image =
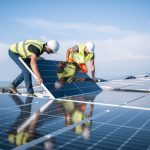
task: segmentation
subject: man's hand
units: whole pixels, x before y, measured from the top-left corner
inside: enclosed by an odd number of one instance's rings
[[[77,78],[77,80],[76,78],[74,82],[78,82],[79,81],[84,82],[86,78]]]
[[[44,82],[43,81],[41,77],[38,77],[36,80],[39,85],[42,85],[40,84]]]

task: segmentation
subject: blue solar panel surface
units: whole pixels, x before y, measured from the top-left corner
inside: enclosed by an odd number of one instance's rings
[[[6,94],[0,94],[0,100],[1,104],[0,111],[0,149],[30,149],[43,150],[47,149],[74,150],[85,150],[90,149],[94,150],[105,149],[113,150],[118,149],[128,150],[132,149],[141,150],[148,150],[150,147],[150,109],[146,111],[146,108],[150,108],[149,103],[150,95],[143,93],[115,92],[116,91],[102,91],[99,93],[77,96],[73,96],[66,99],[58,100],[54,100],[39,98],[28,97]],[[25,126],[20,131],[19,130],[21,126]],[[141,107],[142,101],[144,104],[142,108]],[[127,106],[127,108],[121,107],[123,106]],[[132,106],[138,108],[131,108]],[[143,107],[147,105],[147,107]]]
[[[101,91],[101,88],[85,73],[84,72],[76,63],[66,62],[59,61],[45,60],[39,60],[37,61],[38,69],[40,74],[42,79],[43,79],[43,83],[45,86],[51,93],[54,97],[55,98],[59,98],[71,96],[76,95],[81,95],[94,92]],[[30,59],[25,59],[24,61],[29,67],[30,69]]]

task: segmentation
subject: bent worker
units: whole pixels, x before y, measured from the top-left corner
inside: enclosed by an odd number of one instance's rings
[[[27,96],[31,96],[36,97],[36,96],[34,93],[32,85],[32,79],[31,74],[27,69],[22,63],[19,59],[19,57],[27,58],[31,58],[30,64],[33,71],[37,78],[36,80],[38,84],[44,83],[43,82],[43,81],[38,70],[37,63],[36,65],[37,59],[38,57],[43,58],[39,56],[42,55],[45,51],[48,55],[49,54],[55,53],[56,54],[59,48],[59,44],[57,41],[53,40],[48,41],[45,45],[43,42],[36,40],[25,40],[27,41],[23,41],[16,44],[11,45],[9,50],[8,53],[10,57],[18,66],[22,71],[22,73],[7,87],[15,94],[19,93],[18,92],[16,89],[16,88],[24,79],[27,92]]]
[[[87,70],[86,61],[87,63],[90,59],[91,63],[91,72],[92,78],[95,82],[94,77],[95,79],[95,73],[94,58],[94,54],[95,44],[92,42],[90,41],[85,44],[78,44],[74,46],[73,47],[68,49],[66,55],[66,61],[72,62],[76,62],[80,67],[81,68],[82,68],[85,73],[88,73],[88,68]]]
[[[54,87],[58,90],[64,87],[65,84],[67,83],[71,84],[73,82],[83,82],[90,81],[94,82],[91,78],[79,77],[81,78],[76,78],[76,76],[78,72],[79,71],[81,70],[79,66],[75,63],[66,62],[62,62],[60,61],[57,68],[56,72],[57,72],[58,79],[55,83]]]

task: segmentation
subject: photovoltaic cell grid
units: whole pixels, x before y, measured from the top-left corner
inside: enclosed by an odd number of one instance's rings
[[[0,148],[5,149],[11,149],[16,147],[22,145],[21,141],[17,143],[16,142],[20,140],[19,139],[21,132],[17,133],[17,129],[24,124],[26,120],[27,120],[34,115],[35,111],[37,116],[38,110],[44,105],[49,102],[48,100],[40,99],[39,98],[27,97],[25,98],[21,96],[13,95],[0,94],[1,104],[2,100],[9,101],[9,103],[13,106],[7,108],[5,104],[5,109],[0,109],[0,123],[1,121],[0,130]],[[53,101],[53,103],[48,106],[42,113],[38,119],[37,118],[37,117],[32,120],[23,130],[25,134],[30,132],[29,127],[36,123],[36,126],[34,130],[34,136],[33,140],[32,138],[28,141],[26,142],[30,142],[42,137],[46,135],[47,134],[56,132],[61,129],[67,127],[67,124],[64,123],[64,120],[68,120],[65,118],[67,117],[67,113],[76,112],[81,106],[86,107],[84,111],[83,115],[85,118],[91,117],[91,115],[95,115],[104,111],[109,108],[113,108],[108,106],[103,106],[91,104],[85,104],[68,101],[67,102],[61,101]],[[70,118],[70,120],[74,119],[74,121],[78,120],[78,118],[76,118],[76,114],[73,118],[73,114]]]
[[[58,149],[62,150],[77,149],[94,150],[105,149],[114,150],[118,149],[129,150],[134,149],[139,150],[143,150],[143,149],[147,150],[149,149],[150,141],[149,142],[150,134],[150,116],[149,118],[150,112],[148,111],[140,110],[136,110],[120,108],[115,110],[114,109],[111,113],[107,113],[93,120],[93,128],[91,128],[90,134],[90,138],[88,139],[84,139],[82,134],[77,137],[73,136],[70,136],[69,132],[66,132],[61,135],[56,136],[56,138],[58,142],[55,147],[55,150],[59,150]]]
[[[34,135],[34,139],[32,140],[26,145],[21,146],[19,149],[25,148],[26,149],[33,149],[33,145],[36,145],[34,149],[45,149],[44,144],[43,137],[45,140],[49,139],[44,136],[50,133],[52,136],[48,142],[52,142],[50,143],[53,144],[53,149],[75,150],[80,149],[145,149],[147,150],[150,144],[149,137],[150,139],[150,111],[144,110],[115,107],[113,106],[103,106],[96,104],[92,105],[85,102],[86,106],[84,113],[87,117],[87,120],[90,116],[94,118],[90,120],[90,124],[87,131],[84,137],[83,133],[75,133],[75,129],[79,126],[74,126],[73,128],[69,129],[67,125],[65,121],[66,115],[74,109],[73,113],[74,112],[82,108],[81,106],[85,107],[84,103],[79,102],[67,101],[57,101],[59,100],[55,101],[42,113],[36,124],[36,129]],[[1,126],[0,148],[7,149],[15,149],[17,145],[11,145],[9,142],[10,140],[8,135],[16,130],[16,126],[22,124],[39,109],[48,102],[48,100],[36,98],[29,98],[20,96],[1,94],[1,98],[2,105],[4,102],[3,109],[1,106],[1,116],[0,118],[2,123]],[[136,102],[137,106],[140,99],[139,105],[143,100],[145,104],[149,99],[149,95],[145,96],[141,93],[127,93],[118,92],[118,93],[121,98],[121,93],[123,94],[122,96],[131,101],[131,105]],[[91,102],[98,102],[98,99],[105,99],[105,95],[101,96],[104,92],[107,96],[109,91],[105,91],[96,96],[94,100],[91,96]],[[110,92],[110,99],[114,100],[117,96],[116,92]],[[86,127],[85,123],[81,124],[82,128]],[[7,107],[6,100],[11,106]],[[119,99],[123,102],[124,102],[124,99]],[[121,104],[116,101],[115,104]],[[70,119],[74,119],[73,115]],[[75,118],[76,121],[80,118]],[[106,97],[106,104],[108,100]],[[24,130],[28,131],[28,128]],[[66,129],[63,132],[62,129]],[[37,142],[36,144],[33,142]]]
[[[88,149],[108,149],[112,150],[117,149],[124,149],[128,150],[133,149],[139,149],[143,150],[144,149],[148,150],[150,143],[149,139],[150,137],[150,111],[134,109],[124,108],[103,107],[98,107],[95,105],[98,112],[100,112],[102,108],[102,114],[96,115],[99,113],[95,113],[92,116],[98,115],[97,117],[93,118],[91,122],[91,126],[90,126],[87,134],[86,132],[84,137],[83,133],[81,134],[76,134],[75,135],[74,130],[67,130],[63,132],[61,131],[57,133],[59,133],[57,136],[56,132],[51,133],[52,137],[51,137],[55,142],[53,149],[67,150]],[[37,149],[46,149],[40,144],[39,140]],[[23,148],[29,148],[30,149],[28,144],[28,146]],[[68,106],[72,107],[71,103]],[[105,111],[105,113],[104,110],[111,110],[109,111]],[[67,104],[65,106],[67,109]],[[43,137],[41,140],[44,138],[45,140],[45,137]],[[33,143],[31,142],[32,147]]]
[[[93,81],[76,63],[66,62],[57,61],[49,60],[38,60],[37,63],[39,72],[43,81],[44,86],[45,86],[55,98],[59,98],[71,96],[76,95],[81,95],[94,92],[101,91],[101,88],[95,83]],[[30,65],[30,59],[22,59],[28,67],[31,73],[32,72]],[[61,87],[56,86],[56,81],[58,84],[63,86]]]
[[[149,100],[150,95],[149,94],[141,93],[136,92],[138,93],[121,92],[107,91],[102,91],[101,93],[96,95],[97,94],[89,94],[82,96],[73,96],[68,98],[71,100],[77,101],[80,100],[78,101],[88,100],[86,101],[94,99],[94,103],[99,103],[109,105],[120,105],[128,102],[131,101],[139,99],[143,98],[142,99],[141,102],[145,96],[145,99]],[[140,106],[140,105],[137,101],[138,106]]]

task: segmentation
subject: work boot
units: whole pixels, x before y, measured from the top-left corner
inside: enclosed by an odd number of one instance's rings
[[[27,93],[27,97],[37,97],[34,93],[30,94],[31,93]]]
[[[16,93],[21,94],[15,89],[17,88],[13,88],[12,83],[11,83],[6,87],[14,93],[14,94],[18,94]]]

